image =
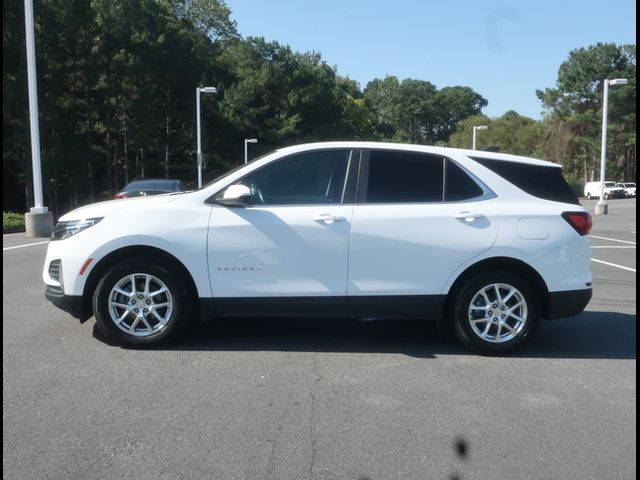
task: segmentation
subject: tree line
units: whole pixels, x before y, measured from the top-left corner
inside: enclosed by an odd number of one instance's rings
[[[283,145],[309,141],[362,139],[469,147],[473,125],[490,125],[479,137],[479,144],[518,154],[537,156],[562,163],[566,172],[577,180],[595,175],[599,155],[599,129],[603,78],[626,77],[630,83],[610,95],[609,123],[611,174],[616,178],[635,178],[635,45],[602,44],[573,51],[559,69],[557,86],[536,92],[546,112],[540,122],[511,112],[493,120],[481,114],[488,101],[468,86],[437,87],[427,80],[387,77],[370,81],[365,87],[339,74],[315,52],[295,52],[288,46],[261,38],[241,38],[223,0],[42,0],[36,3],[36,41],[43,177],[46,203],[56,214],[88,202],[106,199],[133,178],[180,178],[193,186],[196,176],[195,87],[216,86],[219,93],[201,95],[205,181],[243,162],[243,138],[259,138],[251,152],[261,153]],[[31,176],[23,1],[3,1],[3,210],[23,210],[32,205]]]

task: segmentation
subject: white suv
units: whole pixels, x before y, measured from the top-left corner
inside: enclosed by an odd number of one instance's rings
[[[275,151],[192,192],[105,202],[82,207],[61,217],[53,232],[43,272],[47,298],[82,321],[94,314],[100,329],[112,341],[143,346],[174,338],[193,316],[203,321],[218,317],[322,317],[368,319],[395,318],[435,318],[450,326],[464,345],[488,354],[510,351],[529,338],[540,320],[579,314],[591,298],[590,248],[587,236],[592,220],[576,199],[555,163],[503,154],[421,146],[363,142],[334,142],[294,146]]]
[[[624,194],[626,198],[636,197],[636,183],[634,182],[618,182],[615,187],[619,187],[624,189]]]

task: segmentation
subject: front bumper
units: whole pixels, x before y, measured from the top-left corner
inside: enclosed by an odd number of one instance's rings
[[[609,197],[607,198],[625,198],[627,195],[624,190],[622,191],[608,192],[605,194]]]
[[[549,292],[548,299],[547,310],[545,316],[548,319],[555,319],[573,316],[582,312],[589,302],[592,296],[592,288],[585,289],[555,292]]]
[[[87,320],[92,316],[92,312],[87,307],[82,296],[65,295],[63,291],[59,288],[50,286],[47,286],[45,293],[45,297],[57,307],[83,322]]]

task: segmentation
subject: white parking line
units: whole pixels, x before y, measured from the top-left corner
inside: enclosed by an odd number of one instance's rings
[[[614,267],[633,272],[635,273],[636,269],[631,268],[608,262],[592,258],[591,257],[591,261],[598,263],[599,263]]]
[[[604,240],[622,243],[634,245],[636,245],[636,242],[629,241],[616,239],[607,237],[598,236],[594,235],[590,235],[591,238],[599,239]]]
[[[592,249],[634,249],[637,247],[635,246],[626,246],[628,245],[621,246],[615,245],[617,246],[591,246]]]
[[[45,241],[37,242],[15,246],[9,247],[4,247],[3,250],[4,251],[16,249],[29,247],[33,246],[46,244],[49,243],[49,240]]]

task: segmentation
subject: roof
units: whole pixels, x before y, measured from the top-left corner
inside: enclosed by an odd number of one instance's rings
[[[346,148],[389,149],[410,151],[437,154],[445,156],[460,154],[470,157],[482,158],[550,167],[561,167],[559,164],[534,158],[509,154],[494,152],[446,147],[382,142],[360,141],[336,141],[332,142],[319,142],[295,145],[281,148],[276,151],[286,153],[293,153],[306,151],[321,148]]]

